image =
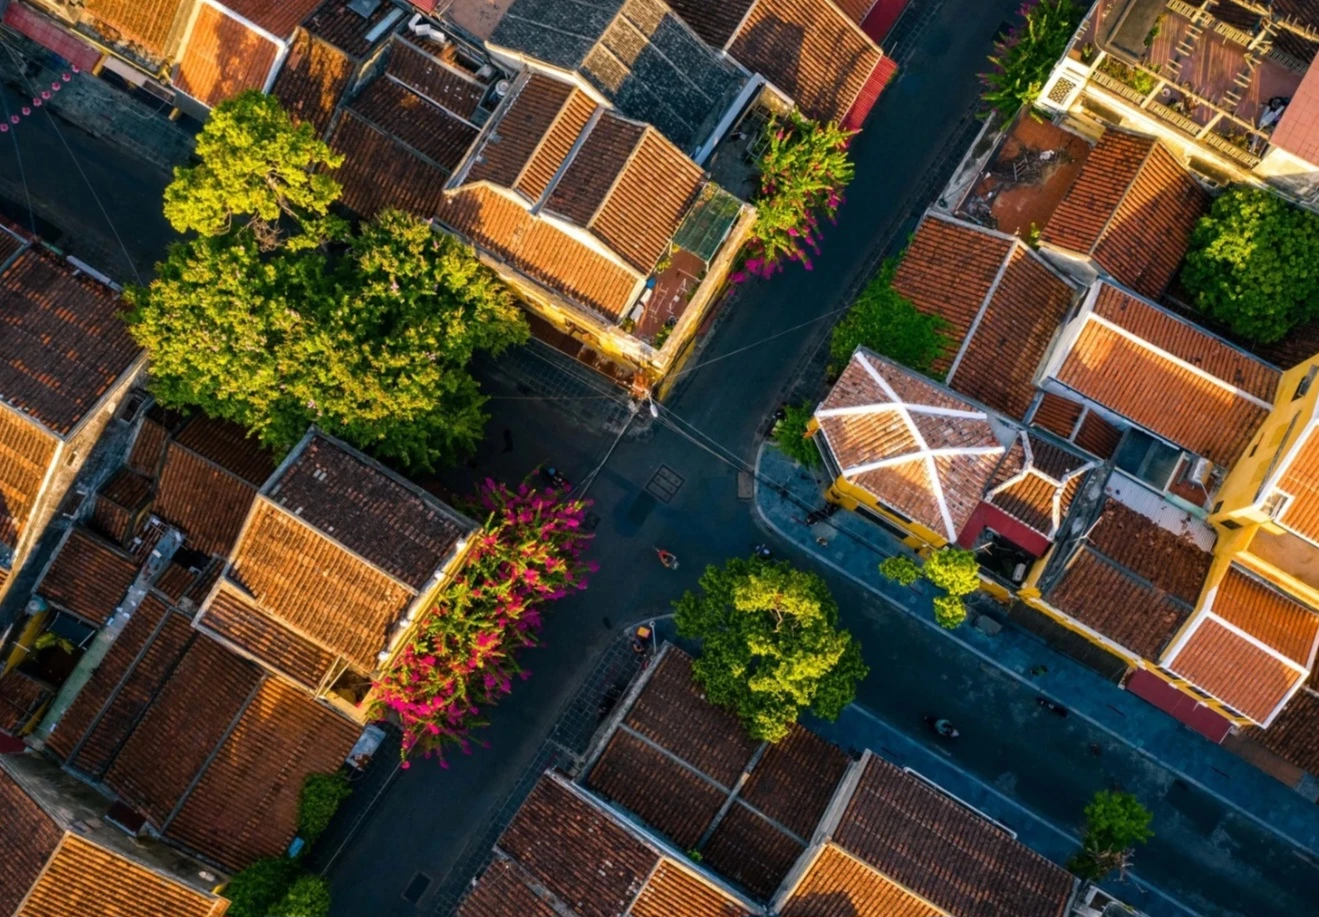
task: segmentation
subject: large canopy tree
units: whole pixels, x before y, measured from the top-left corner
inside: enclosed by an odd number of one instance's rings
[[[295,129],[275,103],[255,105],[244,96],[218,107],[203,136],[201,166],[182,172],[166,193],[172,220],[199,235],[172,248],[151,286],[127,290],[129,329],[150,354],[154,393],[167,407],[193,407],[240,424],[275,449],[293,445],[311,422],[364,449],[414,469],[427,469],[473,448],[484,426],[483,397],[466,367],[477,351],[496,353],[527,338],[527,325],[510,292],[468,247],[404,213],[388,210],[354,231],[327,213],[339,187],[297,178],[308,165],[331,165],[327,150],[307,151],[308,143],[268,138]],[[225,138],[239,137],[250,155],[241,156]],[[219,136],[206,137],[218,123]]]
[[[857,643],[847,631],[837,628],[838,608],[822,578],[793,568],[789,563],[734,558],[721,567],[709,566],[700,578],[700,592],[687,592],[674,604],[679,635],[701,640],[701,654],[693,666],[694,675],[712,702],[733,709],[754,739],[776,742],[786,737],[804,708],[825,719],[834,720],[854,698],[856,684],[868,674]]]

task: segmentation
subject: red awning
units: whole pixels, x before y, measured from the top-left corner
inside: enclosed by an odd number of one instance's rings
[[[84,70],[92,70],[101,59],[101,52],[75,37],[59,24],[19,3],[10,3],[4,14],[3,23],[57,54],[70,63]]]
[[[897,64],[885,54],[876,65],[842,122],[842,127],[848,130],[859,130],[864,123],[885,88],[897,71]]]
[[[1231,722],[1209,707],[1183,692],[1151,672],[1139,668],[1128,679],[1126,685],[1127,690],[1168,713],[1181,722],[1216,743],[1220,743],[1231,729]]]
[[[878,0],[861,23],[862,30],[878,45],[889,31],[907,6],[909,0]]]

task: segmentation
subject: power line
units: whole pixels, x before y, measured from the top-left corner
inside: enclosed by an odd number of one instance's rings
[[[11,134],[16,156],[19,173],[22,181],[29,215],[30,227],[34,235],[37,234],[34,211],[30,189],[27,181],[17,134],[12,128],[12,122],[7,100],[3,88],[0,88],[0,102],[3,106],[6,127],[11,127],[7,132]]]

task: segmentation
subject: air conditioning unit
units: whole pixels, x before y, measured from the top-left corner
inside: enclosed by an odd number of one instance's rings
[[[1203,487],[1207,485],[1213,469],[1213,462],[1207,458],[1187,453],[1187,457],[1191,462],[1185,476],[1187,481]]]

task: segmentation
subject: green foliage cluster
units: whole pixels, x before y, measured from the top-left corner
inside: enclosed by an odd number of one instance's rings
[[[351,795],[352,789],[344,773],[340,771],[331,773],[312,773],[305,778],[300,794],[298,806],[298,833],[308,845],[313,844],[323,833],[341,804]]]
[[[921,577],[921,567],[910,558],[904,555],[895,555],[887,558],[878,565],[881,575],[903,587],[909,587],[915,584]]]
[[[941,316],[923,313],[893,288],[892,281],[898,266],[898,260],[888,259],[832,331],[828,371],[834,377],[842,372],[858,346],[863,346],[918,372],[929,373],[935,361],[953,345],[946,332],[949,326]]]
[[[1180,277],[1198,309],[1247,340],[1260,343],[1279,341],[1295,326],[1319,319],[1319,216],[1296,207],[1268,190],[1237,187],[1220,196],[1195,228]]]
[[[992,71],[981,76],[986,88],[981,98],[987,107],[1006,120],[1012,119],[1022,107],[1033,105],[1054,65],[1062,56],[1084,13],[1084,9],[1073,0],[1039,0],[1023,7],[1025,20],[1022,27],[1014,30],[996,45],[994,53],[989,59],[994,66]]]
[[[804,708],[825,719],[834,720],[854,698],[856,685],[868,672],[855,638],[837,626],[838,608],[822,578],[781,561],[772,563],[734,558],[720,567],[708,566],[700,580],[700,592],[688,592],[675,602],[677,628],[681,636],[701,640],[701,654],[693,666],[694,676],[712,702],[730,708],[739,716],[751,737],[775,743],[785,737]]]
[[[891,556],[879,564],[879,571],[883,576],[903,586],[911,586],[922,576],[945,593],[932,600],[935,621],[944,628],[954,629],[966,621],[967,613],[963,599],[980,588],[979,565],[974,552],[949,545],[933,553],[925,560],[923,568],[904,555]]]
[[[785,455],[804,467],[813,468],[821,465],[822,461],[818,448],[807,436],[807,429],[813,415],[813,411],[809,403],[785,406],[785,417],[776,423],[773,432],[773,439]]]
[[[462,243],[399,211],[386,211],[355,231],[327,212],[340,190],[326,175],[303,176],[308,167],[333,167],[336,157],[292,122],[273,99],[248,93],[217,107],[199,141],[202,165],[179,171],[166,196],[171,222],[198,235],[173,247],[150,286],[127,289],[129,331],[150,353],[154,394],[168,408],[198,407],[211,416],[237,422],[277,451],[295,443],[312,423],[368,451],[412,469],[428,469],[472,449],[484,427],[483,398],[466,366],[477,351],[496,353],[528,337],[527,325],[509,290]]]
[[[230,900],[231,904],[227,912],[228,917],[269,917],[272,911],[282,900],[301,871],[296,861],[283,857],[264,857],[235,874],[223,891],[223,896]]]
[[[1109,56],[1100,64],[1098,69],[1128,86],[1143,96],[1148,96],[1158,86],[1159,80],[1155,75],[1143,69],[1129,65],[1114,57]]]
[[[270,912],[270,917],[327,917],[330,911],[331,899],[327,881],[319,876],[305,873],[292,882],[282,898]]]
[[[1082,878],[1096,882],[1113,870],[1125,870],[1129,864],[1133,848],[1138,844],[1145,843],[1155,835],[1150,827],[1153,815],[1131,794],[1118,791],[1103,790],[1097,792],[1084,811],[1085,827],[1081,850],[1068,863],[1069,869]]]

